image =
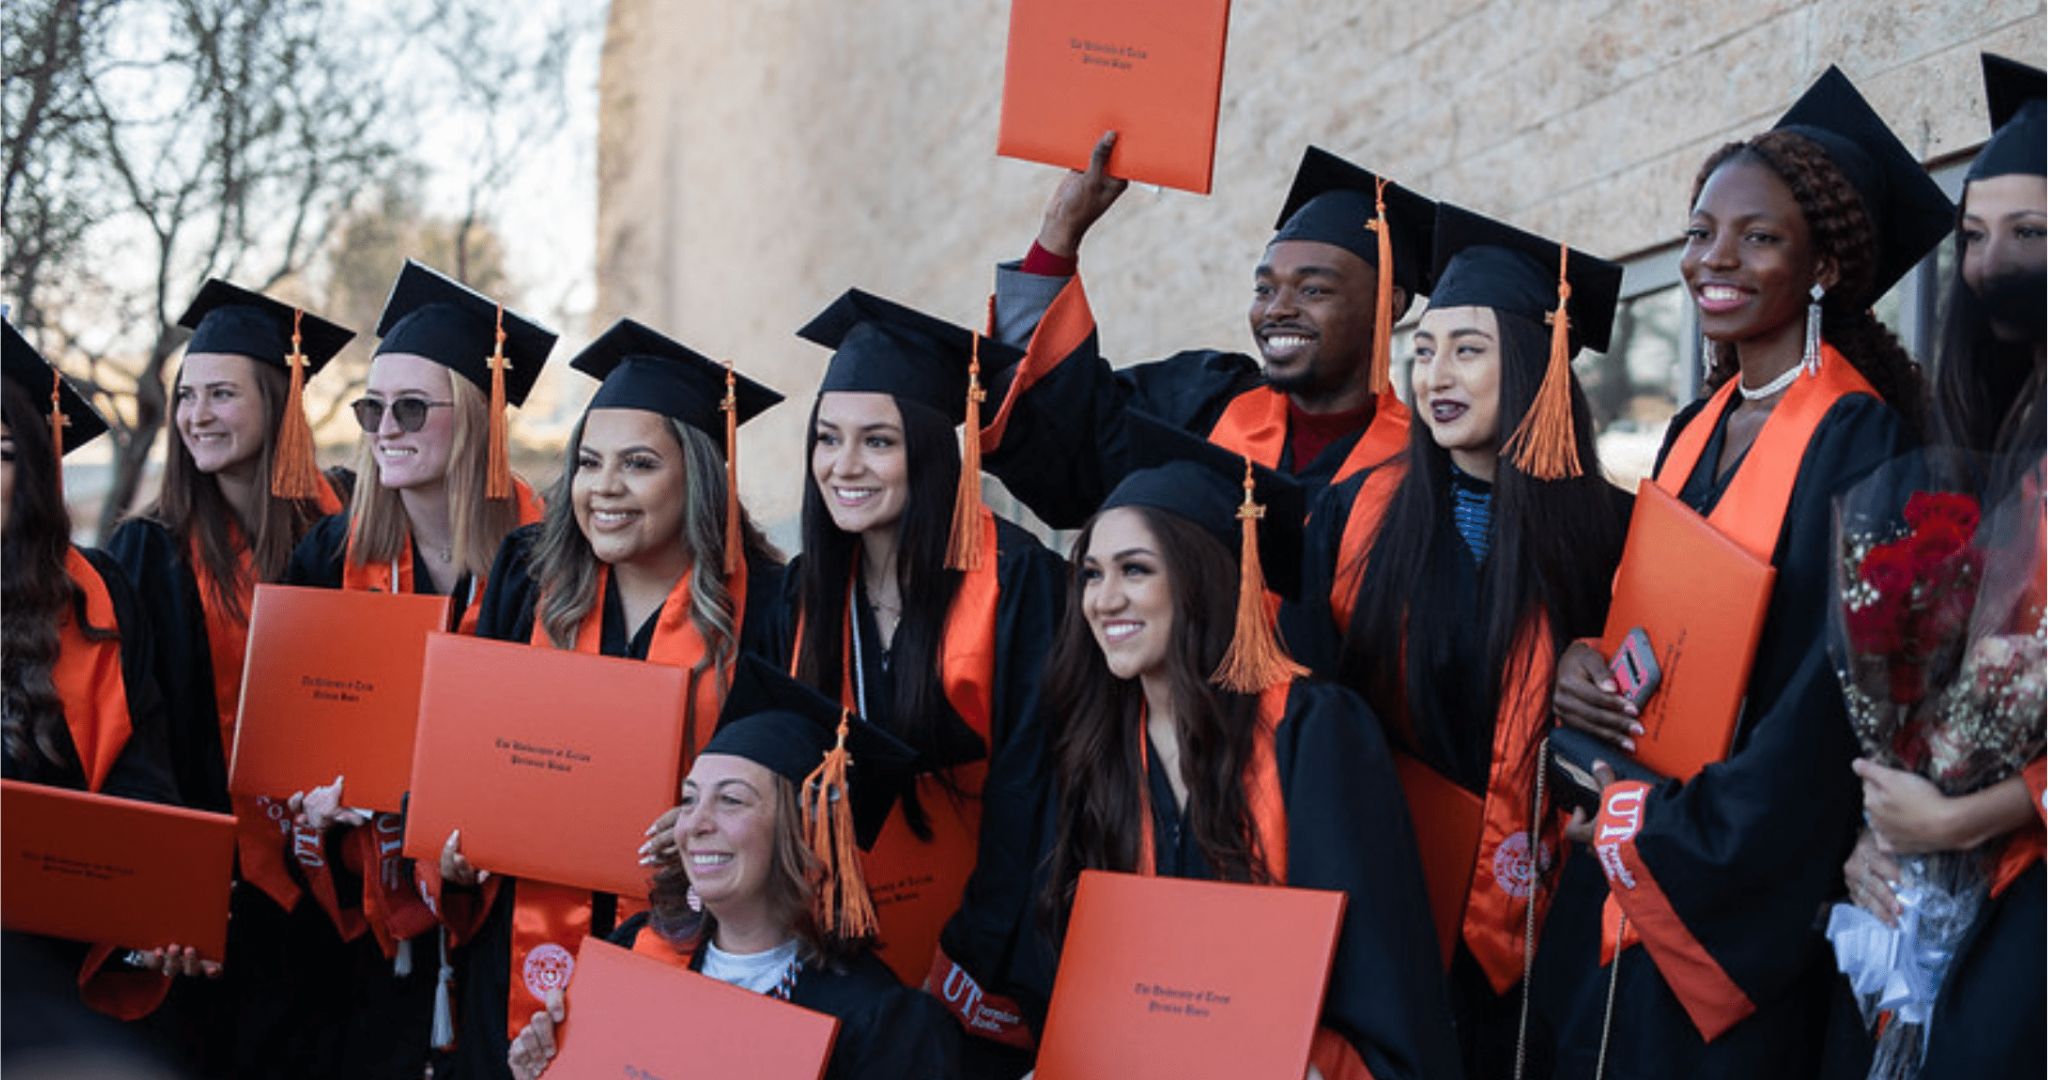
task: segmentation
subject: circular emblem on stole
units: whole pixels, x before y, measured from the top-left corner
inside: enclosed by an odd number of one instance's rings
[[[1523,898],[1530,895],[1534,875],[1527,832],[1516,831],[1505,837],[1495,850],[1492,865],[1492,873],[1497,886],[1512,897]]]
[[[573,955],[562,946],[552,943],[544,943],[529,952],[523,965],[523,977],[526,988],[535,999],[543,1000],[550,989],[566,988],[572,976],[575,964]]]

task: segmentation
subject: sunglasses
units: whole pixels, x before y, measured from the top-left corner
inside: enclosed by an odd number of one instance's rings
[[[387,407],[397,427],[403,433],[417,433],[425,425],[430,409],[453,406],[451,401],[431,401],[422,398],[402,397],[389,402],[365,397],[356,400],[350,405],[363,432],[373,434],[380,430]]]

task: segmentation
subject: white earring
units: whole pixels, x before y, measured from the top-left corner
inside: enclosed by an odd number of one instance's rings
[[[1805,344],[1803,359],[1804,370],[1808,376],[1818,376],[1821,364],[1821,344],[1822,300],[1826,291],[1819,282],[1815,282],[1810,289],[1811,302],[1807,314]]]

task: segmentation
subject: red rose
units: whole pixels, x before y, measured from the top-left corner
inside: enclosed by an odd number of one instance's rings
[[[1862,654],[1886,654],[1898,650],[1902,644],[1906,610],[1899,596],[1894,594],[1880,597],[1877,601],[1860,609],[1845,610],[1846,631],[1852,648]]]
[[[1905,521],[1916,532],[1931,522],[1940,521],[1954,526],[1963,536],[1965,543],[1973,536],[1980,519],[1979,505],[1974,497],[1958,493],[1921,491],[1914,493],[1909,499],[1904,510]]]
[[[1903,597],[1912,586],[1915,575],[1915,560],[1908,540],[1899,540],[1876,546],[1865,556],[1859,571],[1862,580],[1871,586],[1883,598]]]
[[[1917,662],[1902,660],[1894,660],[1889,667],[1888,674],[1891,701],[1901,704],[1916,704],[1926,696],[1925,668]]]
[[[1941,519],[1933,519],[1917,529],[1908,539],[1911,545],[1913,571],[1916,578],[1922,580],[1931,579],[1948,560],[1967,549],[1968,537],[1956,523]]]

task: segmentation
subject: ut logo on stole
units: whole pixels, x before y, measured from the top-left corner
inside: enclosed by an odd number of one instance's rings
[[[982,993],[976,981],[956,963],[952,963],[943,981],[940,990],[942,999],[954,1008],[964,1018],[971,1021],[979,1014]]]
[[[374,816],[372,822],[376,832],[383,886],[388,891],[394,891],[403,886],[403,865],[398,856],[402,848],[402,819],[398,814],[382,813]]]
[[[1638,784],[1614,791],[1605,798],[1597,826],[1595,848],[1606,876],[1631,890],[1637,885],[1620,854],[1620,845],[1632,839],[1640,829],[1643,806],[1647,788]]]

